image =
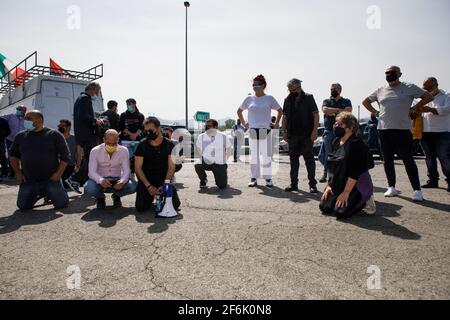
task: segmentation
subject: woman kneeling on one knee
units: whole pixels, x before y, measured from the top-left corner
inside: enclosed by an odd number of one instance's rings
[[[320,210],[325,214],[334,215],[339,219],[346,219],[359,212],[367,206],[374,207],[373,196],[373,185],[369,171],[369,155],[368,148],[361,138],[357,136],[359,128],[358,122],[351,112],[343,112],[336,118],[336,122],[334,126],[334,132],[337,138],[333,141],[332,150],[328,157],[328,184],[321,199]]]

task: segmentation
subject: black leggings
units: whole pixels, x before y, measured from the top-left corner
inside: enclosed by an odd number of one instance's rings
[[[322,200],[319,207],[322,213],[329,215],[335,215],[339,219],[346,219],[357,213],[362,210],[365,206],[365,204],[359,205],[362,198],[362,194],[355,187],[350,194],[348,200],[348,206],[340,208],[336,206],[337,199],[339,196],[339,194],[333,194],[335,195],[330,194],[326,200]]]

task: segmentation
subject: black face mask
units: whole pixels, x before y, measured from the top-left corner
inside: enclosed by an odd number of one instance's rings
[[[339,95],[338,91],[334,90],[331,91],[331,95],[333,98],[337,98]]]
[[[151,131],[150,130],[147,134],[146,140],[150,142],[155,140],[159,137],[158,136],[155,132]]]
[[[395,73],[390,73],[386,75],[386,81],[390,83],[393,82],[397,81],[399,78],[397,74]]]
[[[345,136],[346,133],[345,128],[339,127],[335,127],[333,130],[335,135],[337,138],[341,138]]]
[[[64,134],[66,132],[65,128],[59,127],[58,130],[61,134]]]

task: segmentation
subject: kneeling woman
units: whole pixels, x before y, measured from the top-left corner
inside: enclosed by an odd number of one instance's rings
[[[367,147],[361,138],[357,137],[357,133],[359,126],[356,118],[350,112],[343,112],[337,116],[334,128],[334,132],[337,138],[333,141],[332,151],[328,157],[328,173],[329,179],[320,203],[320,210],[325,214],[334,214],[339,219],[346,219],[364,209],[369,201],[371,206],[373,206],[373,185],[369,171],[369,152]]]

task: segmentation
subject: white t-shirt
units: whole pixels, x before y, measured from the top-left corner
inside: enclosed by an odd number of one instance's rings
[[[197,139],[196,145],[200,152],[203,159],[207,164],[217,164],[222,165],[227,163],[227,155],[226,150],[231,147],[231,142],[229,137],[221,132],[217,132],[215,136],[210,136],[206,133],[201,134]]]
[[[271,121],[271,111],[281,109],[281,107],[274,97],[270,95],[265,95],[260,97],[253,96],[249,96],[245,99],[240,108],[242,110],[248,110],[248,119],[249,127],[255,129],[270,129]]]
[[[437,109],[438,115],[431,113],[423,113],[423,132],[435,132],[439,133],[444,132],[450,132],[450,94],[440,90],[440,93],[434,97],[434,101],[430,102],[427,106]]]

